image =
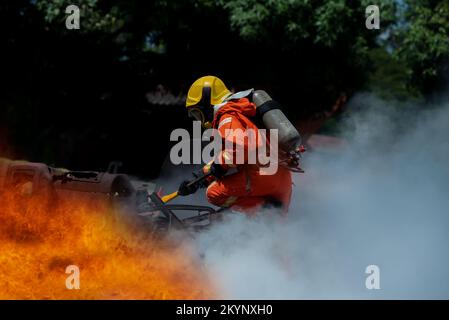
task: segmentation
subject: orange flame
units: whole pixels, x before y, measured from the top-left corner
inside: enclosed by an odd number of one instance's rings
[[[176,246],[167,239],[161,239],[141,230],[103,202],[75,198],[55,201],[50,201],[46,196],[26,195],[23,190],[6,190],[0,193],[0,299],[206,299],[215,297],[213,287],[205,272],[189,250],[181,246]],[[65,273],[68,265],[77,265],[80,271],[80,290],[66,288],[66,279],[71,275]]]

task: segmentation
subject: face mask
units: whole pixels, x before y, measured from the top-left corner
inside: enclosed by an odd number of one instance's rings
[[[188,110],[188,114],[189,118],[193,120],[200,121],[203,123],[204,123],[204,116],[200,109],[194,108],[192,108]]]
[[[205,118],[203,112],[198,108],[190,108],[188,111],[188,117],[195,121],[200,121],[203,127],[203,128],[208,129],[212,127],[212,125],[210,121],[205,121]]]

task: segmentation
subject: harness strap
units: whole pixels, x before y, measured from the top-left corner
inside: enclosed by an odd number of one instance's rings
[[[277,102],[273,100],[269,100],[264,103],[256,108],[256,112],[259,117],[261,117],[267,112],[271,110],[278,109],[282,110],[281,105]]]

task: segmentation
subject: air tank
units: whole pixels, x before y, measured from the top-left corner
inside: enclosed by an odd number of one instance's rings
[[[285,152],[295,152],[301,144],[301,136],[294,126],[280,109],[280,105],[276,102],[263,90],[256,90],[253,94],[253,102],[255,103],[258,113],[262,118],[264,124],[267,129],[278,129],[278,138],[279,148]]]

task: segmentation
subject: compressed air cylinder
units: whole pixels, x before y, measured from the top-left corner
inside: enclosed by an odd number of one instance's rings
[[[264,124],[267,129],[278,129],[278,141],[280,149],[286,152],[295,151],[301,144],[301,138],[300,134],[280,109],[280,105],[276,102],[263,90],[256,90],[253,94],[253,101],[256,105],[259,116],[261,116]]]

